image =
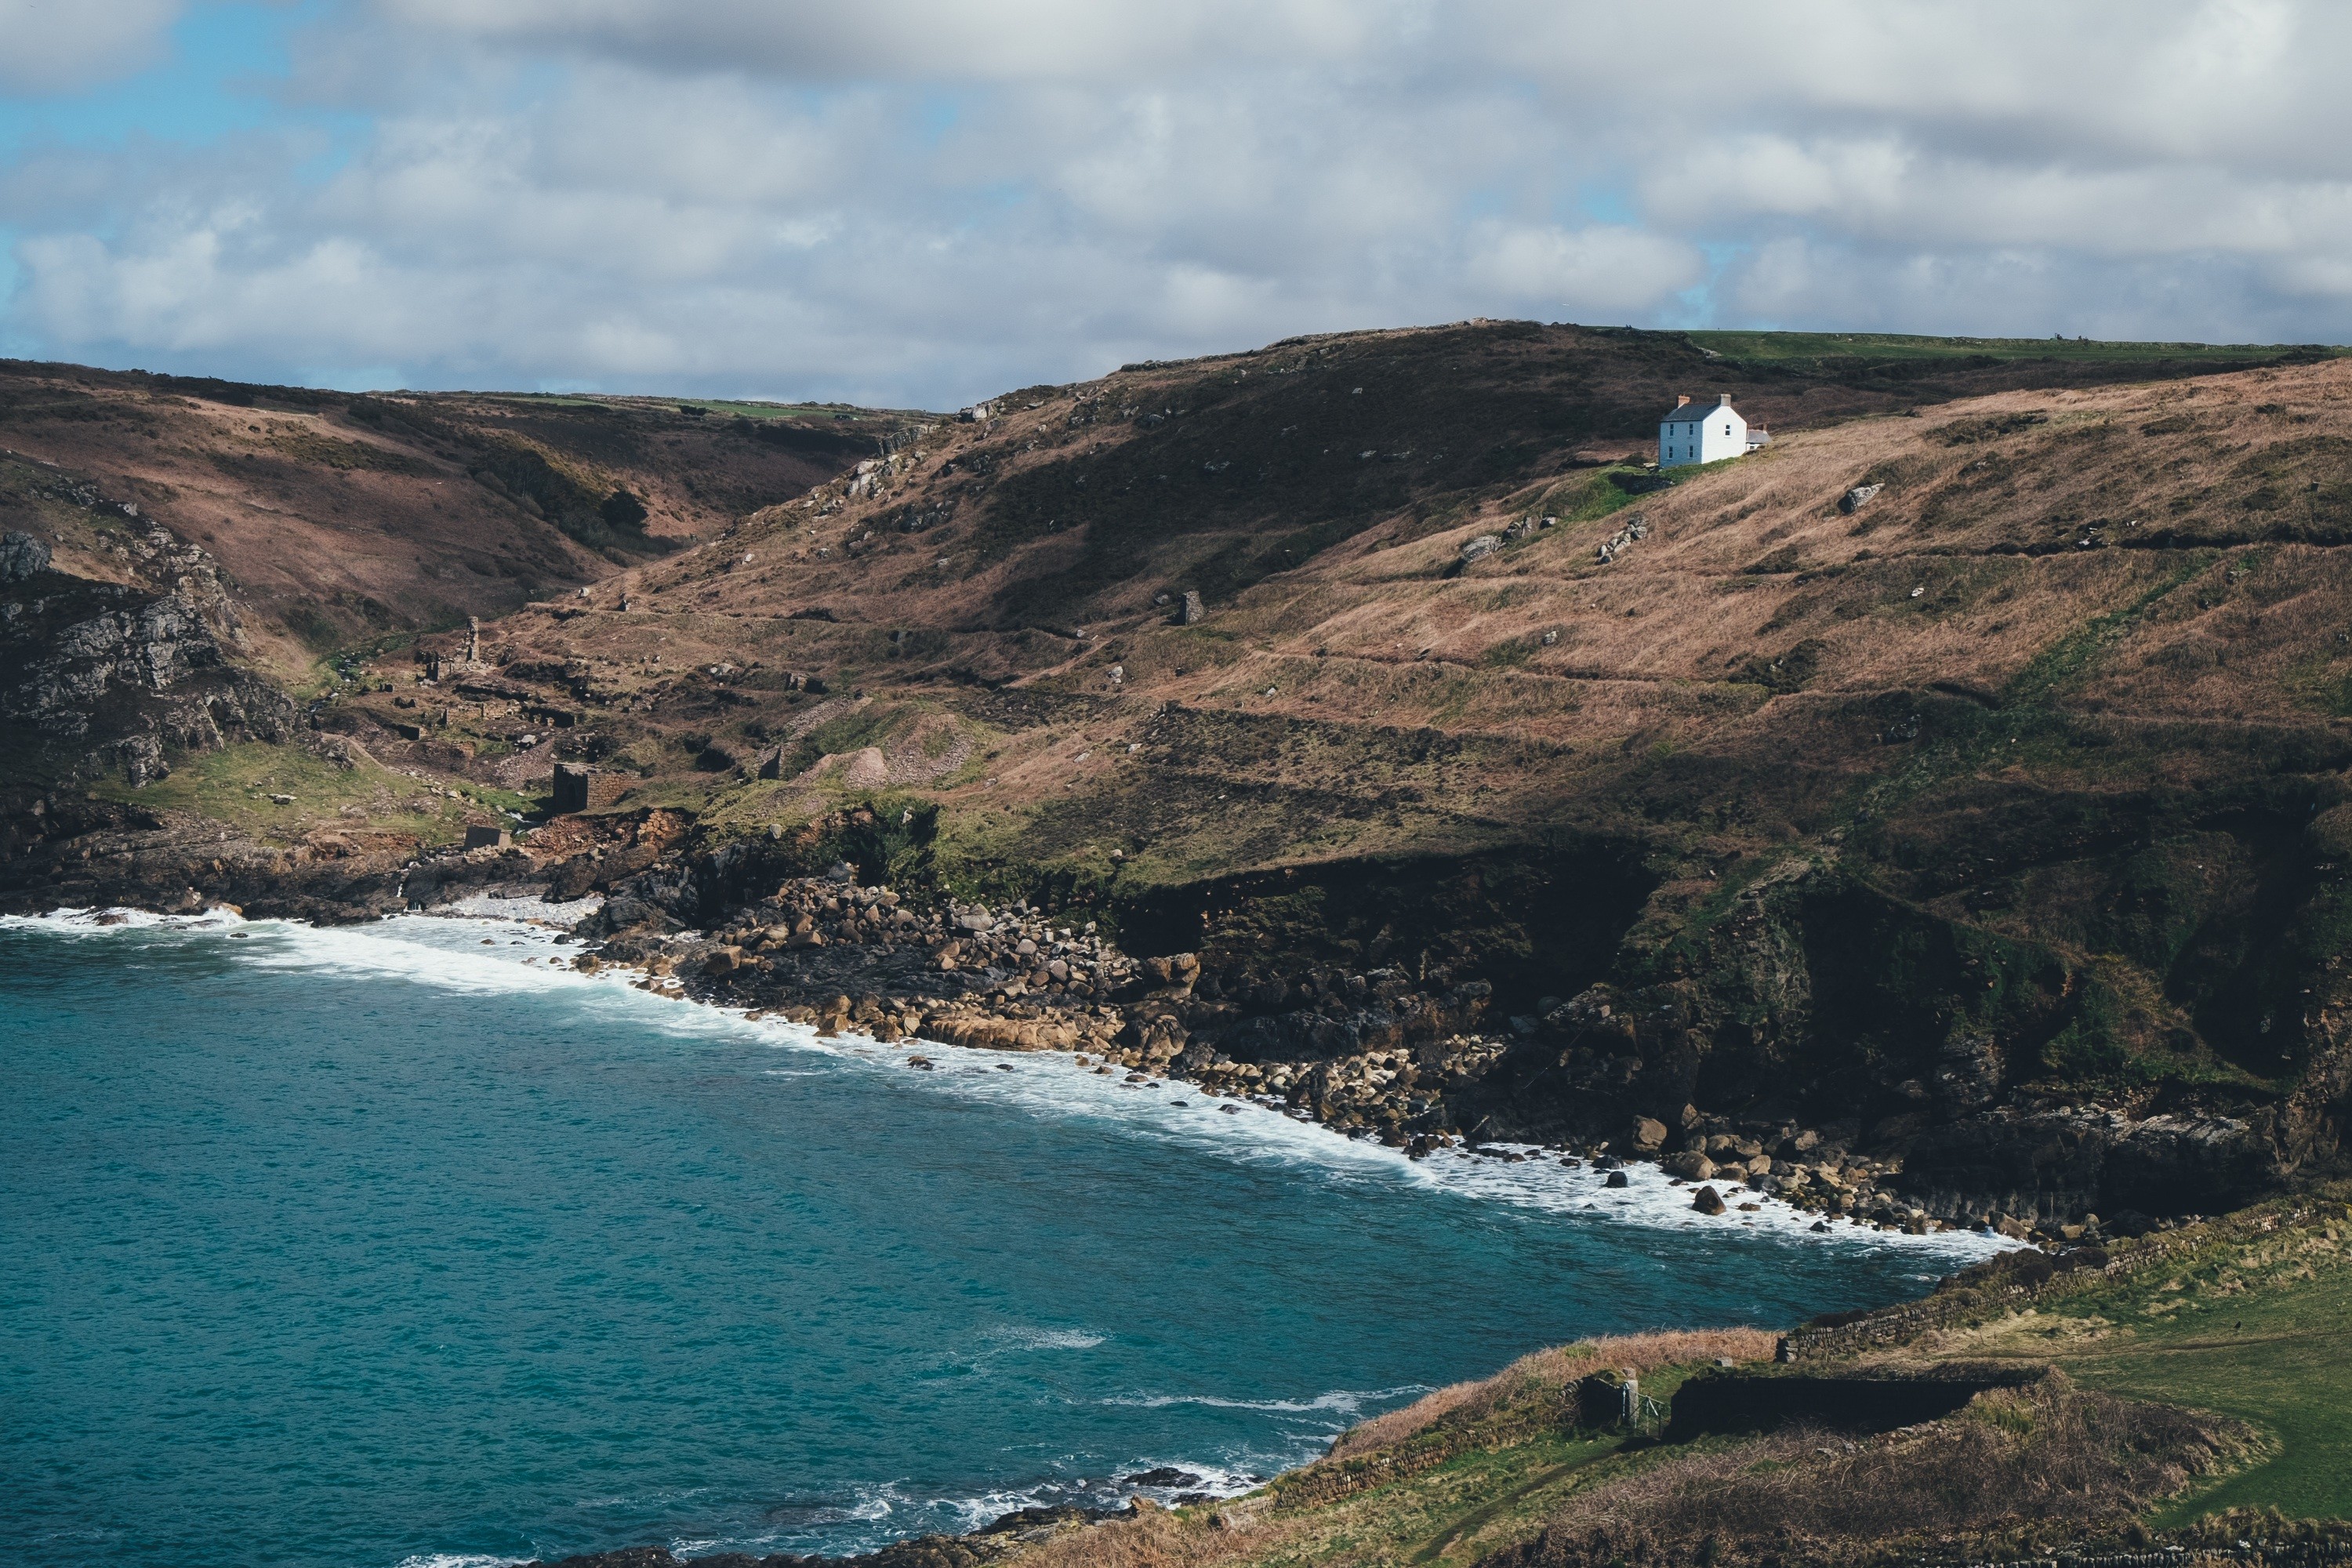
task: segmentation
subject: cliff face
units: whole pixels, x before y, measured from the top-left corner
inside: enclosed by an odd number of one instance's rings
[[[906,424],[875,454],[782,504],[745,507],[707,541],[489,622],[472,665],[446,634],[354,652],[306,710],[303,731],[480,807],[544,798],[555,758],[616,774],[628,793],[527,860],[563,891],[614,890],[671,927],[742,928],[778,879],[842,863],[911,899],[1022,903],[1072,928],[1093,919],[1132,962],[1189,956],[1113,1024],[1171,1059],[1285,1070],[1440,1045],[1479,1068],[1447,1092],[1456,1130],[1606,1139],[1668,1154],[1792,1147],[1800,1133],[1870,1155],[1939,1213],[2204,1210],[2338,1160],[2347,1068],[2342,1023],[2352,763],[2352,466],[2310,429],[2342,407],[2347,367],[2319,355],[1882,348],[1862,362],[1833,349],[1498,323],[1319,339],[1006,395],[975,420]],[[273,705],[236,687],[235,626],[152,571],[80,546],[84,587],[26,594],[24,710],[90,716],[42,765],[103,770],[122,810],[156,809],[155,765],[208,742],[184,685],[222,737],[268,737]],[[1630,460],[1675,393],[1727,391],[1775,437],[1760,454],[1662,481]],[[1032,973],[996,983],[1002,1006],[1108,1005]],[[247,823],[258,856],[300,825]],[[778,946],[774,972],[835,964]]]
[[[124,528],[114,545],[126,581],[96,581],[55,569],[50,547],[23,531],[0,536],[0,665],[11,672],[0,690],[0,722],[11,735],[14,768],[20,777],[78,778],[118,773],[134,789],[168,775],[171,755],[217,751],[232,741],[286,742],[295,730],[295,705],[283,690],[235,659],[244,637],[211,558],[163,531]]]

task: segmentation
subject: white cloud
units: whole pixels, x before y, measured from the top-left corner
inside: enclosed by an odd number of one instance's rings
[[[170,26],[182,11],[180,0],[0,0],[0,91],[34,95],[65,93],[144,67],[161,56]]]
[[[857,6],[753,0],[351,0],[296,26],[278,121],[205,145],[36,150],[0,168],[0,218],[21,237],[0,333],[41,353],[278,375],[321,364],[392,366],[411,384],[575,384],[791,392],[948,405],[1008,384],[1089,374],[1122,359],[1232,348],[1297,331],[1506,314],[1608,321],[2308,341],[2352,333],[2352,104],[2331,73],[2352,47],[2352,11],[2294,0],[2152,0],[2128,13],[2004,0],[1900,5],[1828,0],[1729,7],[1703,37],[1661,40],[1662,13],[1591,0],[1207,0],[1188,7],[1102,0],[874,0]],[[119,64],[161,37],[171,5],[103,7],[76,47]],[[367,129],[322,166],[337,127],[317,110],[360,115]],[[29,0],[0,0],[0,35],[39,11]]]
[[[1629,227],[1601,225],[1573,231],[1557,227],[1485,223],[1470,234],[1469,278],[1509,303],[1549,316],[1588,320],[1646,311],[1702,280],[1705,261],[1693,246]]]
[[[1415,30],[1423,6],[1381,0],[1199,0],[1188,5],[1139,4],[1132,0],[999,0],[984,6],[941,0],[862,0],[854,5],[795,0],[706,0],[686,6],[662,0],[379,0],[383,13],[417,27],[531,48],[598,55],[634,65],[694,71],[740,69],[793,79],[1129,81],[1190,70],[1358,59]]]

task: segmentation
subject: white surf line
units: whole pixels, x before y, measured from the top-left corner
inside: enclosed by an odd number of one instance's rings
[[[1815,1214],[1736,1184],[1717,1184],[1730,1213],[1708,1216],[1689,1206],[1694,1187],[1676,1184],[1654,1163],[1625,1163],[1626,1186],[1612,1189],[1588,1161],[1568,1168],[1559,1151],[1527,1144],[1485,1146],[1523,1155],[1517,1163],[1442,1148],[1419,1159],[1263,1102],[1214,1096],[1182,1079],[1152,1077],[1150,1088],[1129,1083],[1123,1068],[1106,1075],[1076,1065],[1073,1052],[1007,1052],[922,1040],[883,1042],[853,1032],[823,1038],[811,1026],[718,1003],[680,1007],[684,984],[612,964],[588,974],[571,967],[559,931],[528,918],[404,914],[358,925],[318,926],[292,921],[249,921],[224,909],[189,917],[89,910],[0,918],[0,929],[37,929],[76,938],[164,931],[252,939],[242,958],[260,968],[397,976],[459,994],[575,992],[670,1036],[756,1036],[775,1046],[863,1066],[908,1087],[985,1100],[1040,1117],[1082,1115],[1245,1162],[1306,1165],[1345,1177],[1377,1177],[1470,1198],[1652,1232],[1738,1234],[1836,1250],[1914,1253],[1949,1270],[2028,1244],[1958,1229],[1915,1236]],[[918,1055],[933,1062],[929,1072],[907,1066]]]
[[[435,916],[525,921],[568,928],[601,909],[605,900],[602,896],[591,895],[569,901],[551,901],[534,894],[513,896],[479,893],[461,897],[431,911]]]
[[[1182,1405],[1288,1415],[1341,1414],[1353,1417],[1367,1403],[1413,1398],[1433,1391],[1431,1384],[1409,1384],[1383,1390],[1336,1390],[1305,1400],[1262,1399],[1255,1400],[1201,1394],[1126,1394],[1105,1396],[1097,1403],[1111,1406],[1157,1409]],[[1334,1432],[1354,1424],[1352,1420],[1331,1427]]]
[[[36,915],[0,915],[0,930],[26,930],[60,936],[108,936],[122,931],[217,931],[247,924],[240,914],[225,908],[215,908],[196,915],[169,915],[124,907],[99,909],[60,909]]]
[[[1076,1065],[1071,1053],[1011,1053],[918,1041],[884,1044],[853,1034],[819,1041],[806,1026],[760,1019],[753,1026],[777,1029],[788,1045],[901,1066],[913,1055],[930,1058],[933,1071],[908,1074],[948,1091],[1052,1115],[1084,1110],[1177,1141],[1212,1148],[1230,1158],[1307,1164],[1342,1173],[1381,1174],[1407,1184],[1581,1220],[1627,1225],[1645,1230],[1721,1236],[1727,1231],[1843,1251],[1913,1253],[1950,1270],[2025,1244],[1960,1229],[1914,1236],[1831,1218],[1738,1185],[1717,1185],[1731,1212],[1714,1217],[1691,1208],[1695,1186],[1678,1186],[1654,1163],[1627,1164],[1625,1187],[1610,1188],[1607,1173],[1580,1161],[1574,1169],[1562,1165],[1560,1152],[1530,1145],[1486,1145],[1523,1155],[1518,1163],[1444,1148],[1415,1161],[1402,1152],[1290,1115],[1264,1102],[1213,1097],[1180,1079],[1156,1079],[1153,1089],[1128,1084],[1124,1069],[1107,1077]]]

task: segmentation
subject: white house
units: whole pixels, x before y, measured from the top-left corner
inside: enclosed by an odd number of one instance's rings
[[[1677,397],[1677,405],[1662,418],[1659,441],[1659,467],[1664,468],[1707,463],[1739,456],[1765,444],[1769,435],[1759,426],[1751,431],[1746,420],[1733,409],[1730,395],[1726,394],[1713,408],[1697,405],[1686,395]]]

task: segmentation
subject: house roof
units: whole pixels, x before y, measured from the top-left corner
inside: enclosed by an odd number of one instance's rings
[[[1719,413],[1737,413],[1727,402],[1708,405],[1695,400],[1665,411],[1661,416],[1661,424],[1699,422]]]

